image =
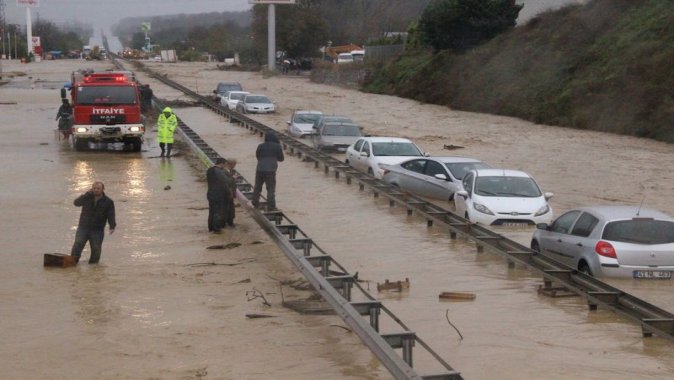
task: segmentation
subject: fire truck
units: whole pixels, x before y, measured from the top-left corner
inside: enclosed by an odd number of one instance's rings
[[[122,148],[114,150],[123,150],[140,151],[145,130],[142,120],[141,105],[137,83],[131,72],[117,71],[106,71],[96,72],[89,70],[79,70],[72,73],[70,93],[73,110],[73,124],[71,130],[72,141],[75,149],[80,150],[108,147]],[[65,91],[62,91],[62,97],[65,97]]]

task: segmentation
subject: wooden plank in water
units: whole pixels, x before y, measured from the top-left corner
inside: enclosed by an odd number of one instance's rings
[[[458,292],[442,292],[439,296],[440,299],[453,300],[459,300],[463,301],[466,300],[474,300],[476,297],[476,295],[472,293]]]

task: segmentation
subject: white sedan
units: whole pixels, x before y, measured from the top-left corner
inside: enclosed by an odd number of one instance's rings
[[[465,175],[461,185],[461,190],[457,191],[454,200],[457,213],[472,221],[486,225],[512,225],[548,223],[553,219],[553,211],[548,204],[548,200],[552,197],[553,193],[542,193],[539,187],[533,178],[525,172],[515,170],[499,169],[476,169]]]
[[[411,141],[404,138],[388,137],[362,137],[346,149],[346,163],[355,169],[369,174],[381,180],[384,174],[384,169],[390,165],[394,165],[413,157],[421,157],[425,156],[424,152],[415,144]]]
[[[314,125],[316,121],[323,113],[319,111],[297,110],[292,114],[291,119],[287,121],[288,127],[288,132],[293,136],[298,138],[302,138],[308,135],[311,135],[315,133]]]
[[[230,110],[236,110],[236,107],[239,101],[243,99],[244,96],[250,93],[243,91],[228,91],[225,95],[220,98],[220,102],[222,106]]]

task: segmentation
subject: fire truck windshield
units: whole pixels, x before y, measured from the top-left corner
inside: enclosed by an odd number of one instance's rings
[[[76,104],[83,105],[99,105],[103,104],[108,105],[136,104],[136,91],[135,87],[127,86],[83,86],[78,88],[76,102]]]

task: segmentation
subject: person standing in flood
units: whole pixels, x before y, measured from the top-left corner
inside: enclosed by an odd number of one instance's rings
[[[229,193],[229,189],[227,185],[227,175],[225,172],[225,166],[227,162],[224,158],[217,158],[214,165],[208,169],[206,173],[208,189],[207,192],[207,198],[209,205],[208,226],[209,232],[220,233],[225,226],[226,202]]]
[[[276,200],[275,196],[276,180],[276,173],[278,166],[278,162],[284,161],[284,153],[277,136],[273,133],[266,133],[264,142],[258,145],[256,152],[257,163],[252,202],[253,206],[259,208],[259,202],[263,184],[266,184],[267,198],[267,208],[269,211],[276,210]]]
[[[91,252],[89,263],[94,264],[99,262],[101,254],[106,222],[109,226],[110,234],[114,233],[116,226],[115,211],[114,202],[104,192],[104,184],[98,181],[93,183],[91,189],[74,200],[74,205],[82,208],[76,233],[75,241],[71,250],[71,256],[75,257],[77,263],[87,242],[89,242]]]
[[[236,183],[237,179],[237,174],[235,170],[235,167],[237,163],[237,159],[229,158],[225,164],[226,184],[229,190],[229,195],[225,201],[226,205],[225,210],[225,225],[230,227],[234,227],[235,211],[235,207],[234,200],[236,196],[237,187]]]
[[[170,107],[165,107],[160,115],[159,115],[157,123],[158,129],[157,136],[160,148],[161,148],[161,157],[171,157],[171,152],[174,141],[174,134],[177,127],[177,118]]]

